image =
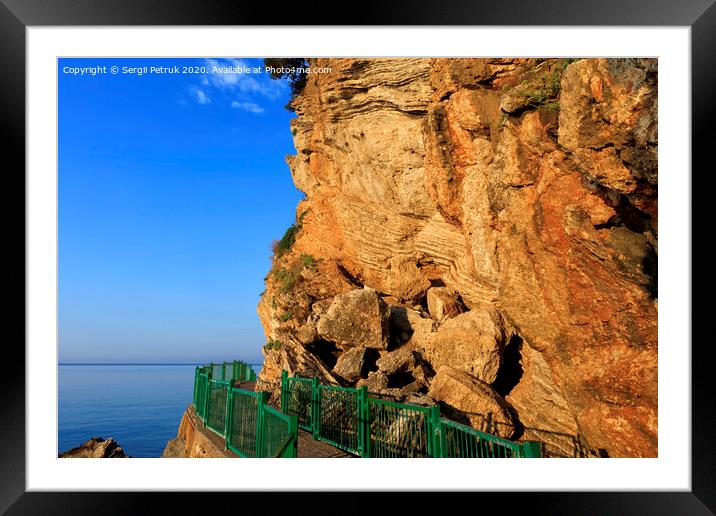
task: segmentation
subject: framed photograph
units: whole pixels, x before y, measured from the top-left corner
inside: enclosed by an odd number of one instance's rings
[[[246,503],[265,508],[267,497],[290,510],[299,495],[271,497],[279,491],[347,491],[343,502],[362,513],[361,491],[461,491],[497,497],[508,491],[514,503],[553,514],[712,514],[716,503],[713,486],[714,449],[709,433],[714,406],[706,381],[707,356],[691,340],[691,170],[712,133],[716,9],[709,0],[666,6],[612,3],[596,5],[533,4],[366,6],[349,25],[321,14],[301,26],[290,10],[130,2],[4,2],[0,7],[6,156],[14,155],[25,174],[18,187],[25,191],[25,348],[16,347],[5,377],[0,508],[14,514],[139,511],[147,500],[136,492],[261,491]],[[201,496],[177,495],[173,502],[206,506]]]

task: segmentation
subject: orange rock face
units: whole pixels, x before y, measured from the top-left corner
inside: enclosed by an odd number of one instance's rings
[[[657,456],[657,63],[647,59],[316,59],[316,66],[330,67],[333,73],[309,76],[306,87],[293,102],[298,116],[291,124],[298,155],[287,158],[296,186],[307,195],[296,210],[302,222],[291,250],[276,260],[258,309],[270,343],[260,381],[275,385],[282,369],[298,374],[316,374],[333,383],[345,382],[331,370],[348,347],[319,336],[316,328],[336,295],[366,286],[376,290],[395,314],[411,314],[409,323],[387,325],[389,348],[375,353],[374,361],[402,345],[420,353],[427,369],[425,395],[437,368],[445,364],[481,383],[470,406],[483,406],[484,388],[492,389],[488,397],[511,406],[517,438],[540,438],[556,456]],[[432,321],[426,295],[433,286],[451,291],[462,314]],[[396,392],[411,380],[404,370],[396,380],[367,363],[364,372]],[[463,324],[458,332],[450,329],[462,320],[496,321],[492,324]]]

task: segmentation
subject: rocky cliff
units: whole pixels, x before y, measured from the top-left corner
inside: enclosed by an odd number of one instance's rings
[[[453,418],[512,439],[542,439],[550,456],[657,456],[657,61],[642,59],[314,59],[311,64],[332,69],[332,73],[312,75],[292,103],[298,116],[291,123],[297,154],[286,158],[295,184],[306,196],[297,208],[297,221],[275,245],[274,259],[258,309],[267,337],[261,387],[275,392],[281,369],[342,385],[368,385],[370,391],[417,402],[437,402]]]
[[[79,446],[58,454],[59,458],[131,458],[124,451],[120,445],[112,438],[104,439],[101,437],[94,437]]]
[[[230,458],[236,456],[225,450],[224,440],[206,428],[202,421],[196,414],[192,404],[184,412],[175,438],[169,440],[162,454],[161,458]]]

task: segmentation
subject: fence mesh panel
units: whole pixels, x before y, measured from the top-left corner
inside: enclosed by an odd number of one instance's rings
[[[293,447],[291,441],[292,437],[291,433],[289,417],[277,411],[269,406],[265,406],[263,410],[262,457],[292,456]]]
[[[344,389],[327,386],[320,386],[319,439],[328,442],[341,449],[354,453],[359,453],[358,416],[358,389]]]
[[[369,398],[370,443],[369,448],[371,457],[428,457],[430,452],[429,448],[428,415],[427,410],[422,407],[408,407]]]
[[[286,413],[297,416],[298,424],[299,428],[312,432],[312,382],[310,379],[298,378],[289,378],[287,387],[288,391]]]
[[[227,404],[228,384],[219,380],[211,380],[209,383],[209,400],[207,409],[206,426],[223,436],[227,412]]]
[[[443,435],[443,456],[451,458],[501,458],[524,457],[519,444],[480,432],[470,427],[445,419],[440,419]]]
[[[196,413],[202,420],[206,420],[206,393],[208,386],[208,375],[205,373],[201,373],[198,375],[197,396],[195,405],[195,409]]]
[[[228,446],[231,450],[240,455],[246,457],[256,457],[258,422],[258,400],[257,395],[236,389],[234,389],[233,394],[232,420]]]

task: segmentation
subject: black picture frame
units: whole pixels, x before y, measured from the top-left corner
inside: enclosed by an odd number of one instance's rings
[[[713,145],[716,86],[716,7],[713,0],[632,0],[573,1],[561,0],[483,2],[464,0],[435,4],[422,0],[383,2],[364,2],[356,6],[349,19],[337,17],[338,6],[315,8],[312,14],[300,3],[283,7],[267,2],[195,2],[184,0],[0,0],[0,104],[2,108],[4,179],[18,182],[6,190],[7,198],[24,199],[25,181],[19,170],[25,169],[25,30],[27,26],[192,25],[293,25],[297,22],[314,25],[516,25],[687,26],[691,27],[692,61],[692,169],[705,162],[707,149]],[[487,508],[491,503],[535,514],[713,514],[716,510],[715,439],[711,436],[716,405],[709,380],[712,366],[708,356],[712,343],[704,342],[692,346],[692,490],[688,492],[482,493],[466,503]],[[157,498],[163,512],[197,510],[218,510],[216,503],[194,493],[109,493],[25,492],[25,354],[18,341],[6,341],[0,395],[0,510],[9,514],[107,514],[144,513],[150,510],[148,497]],[[376,505],[369,498],[358,493],[325,493],[308,503],[305,493],[272,494],[270,507],[264,498],[243,496],[239,511],[269,510],[316,507],[316,503],[332,512],[364,513]],[[426,501],[439,501],[440,496],[401,496],[400,511],[427,510]],[[6,221],[15,221],[18,207],[6,202],[3,206]],[[25,247],[14,259],[25,270]],[[25,231],[12,224],[6,224],[7,233]],[[18,313],[8,319],[15,322],[25,318]],[[8,168],[9,157],[17,165]],[[692,343],[683,342],[685,352]],[[14,297],[13,307],[21,305]]]

